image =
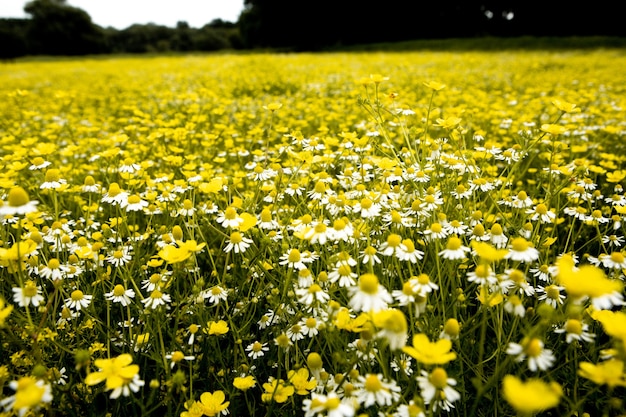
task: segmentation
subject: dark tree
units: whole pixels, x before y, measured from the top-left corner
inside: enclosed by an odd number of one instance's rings
[[[31,16],[26,32],[29,40],[31,52],[35,54],[66,55],[78,55],[103,52],[105,46],[103,33],[97,26],[93,24],[89,15],[83,10],[67,5],[64,0],[33,0],[25,5],[24,10]]]
[[[24,29],[28,22],[26,19],[0,19],[0,60],[11,60],[24,55],[28,54],[28,48],[25,30]]]

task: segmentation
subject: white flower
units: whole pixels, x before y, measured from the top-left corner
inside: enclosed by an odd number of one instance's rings
[[[360,275],[358,286],[347,288],[351,296],[349,304],[355,311],[374,312],[382,310],[387,308],[388,304],[392,302],[392,297],[384,286],[380,285],[377,277],[373,274],[367,274]]]
[[[506,353],[515,357],[516,362],[521,362],[528,358],[528,367],[530,371],[535,372],[538,370],[548,370],[553,365],[555,358],[551,350],[545,349],[542,341],[536,338],[523,340],[522,344],[512,343],[514,342],[509,343]]]
[[[93,297],[92,295],[88,295],[83,293],[82,291],[77,289],[77,290],[72,291],[70,297],[66,299],[64,303],[66,307],[78,311],[89,306]]]
[[[21,307],[25,307],[31,304],[33,307],[37,307],[44,301],[44,297],[42,295],[42,291],[40,286],[36,285],[34,281],[30,280],[25,283],[23,287],[16,287],[12,288],[13,296],[13,300]]]
[[[150,308],[155,309],[161,305],[165,305],[171,302],[171,296],[165,293],[162,293],[159,289],[154,289],[149,296],[140,301],[144,304],[146,308]]]
[[[263,356],[264,356],[265,352],[269,351],[269,346],[268,348],[267,343],[261,343],[257,341],[255,341],[255,342],[248,345],[245,350],[248,352],[248,356],[253,359],[257,359]]]
[[[452,378],[448,378],[446,371],[443,368],[437,367],[430,374],[424,370],[421,371],[421,376],[417,377],[418,384],[421,390],[421,395],[426,406],[433,402],[433,411],[437,411],[438,409],[442,409],[448,412],[455,406],[452,403],[459,400],[462,396],[452,387],[456,385],[456,381]]]
[[[362,390],[358,391],[357,398],[358,402],[367,408],[373,405],[384,406],[389,406],[400,398],[401,387],[397,385],[396,380],[386,381],[382,374],[366,374],[368,375],[358,377],[358,381],[362,384]]]
[[[513,239],[508,252],[505,256],[506,259],[510,259],[515,261],[524,262],[529,262],[536,261],[539,257],[539,252],[536,248],[532,247],[530,243],[522,237],[518,237]]]
[[[236,253],[244,253],[250,246],[253,242],[252,239],[247,238],[243,236],[240,232],[231,232],[230,239],[227,240],[227,244],[223,251],[227,253],[233,251]]]
[[[131,302],[131,298],[135,298],[135,292],[131,289],[125,289],[123,285],[117,284],[112,291],[104,294],[106,299],[115,303],[119,303],[123,306],[128,306]]]

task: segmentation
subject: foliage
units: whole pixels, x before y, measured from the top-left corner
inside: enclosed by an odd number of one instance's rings
[[[0,267],[0,406],[6,415],[55,415],[276,416],[575,415],[624,415],[626,316],[624,301],[626,183],[624,52],[618,48],[588,51],[344,53],[322,54],[254,54],[20,62],[0,67]]]

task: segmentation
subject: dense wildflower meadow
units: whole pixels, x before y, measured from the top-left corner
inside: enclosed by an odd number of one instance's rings
[[[614,416],[626,414],[626,310],[624,306],[626,192],[626,52],[608,49],[582,51],[257,54],[64,60],[2,64],[0,72],[0,416],[15,416],[354,416]]]

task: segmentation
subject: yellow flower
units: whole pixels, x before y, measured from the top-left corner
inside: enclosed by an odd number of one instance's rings
[[[406,346],[402,348],[403,352],[409,355],[423,364],[428,365],[443,365],[457,358],[455,352],[450,352],[453,343],[447,339],[441,339],[435,342],[431,342],[425,334],[418,334],[413,336],[413,346]]]
[[[378,336],[384,338],[388,341],[390,349],[394,350],[403,348],[405,346],[406,342],[408,327],[406,318],[402,311],[395,309],[388,309],[386,310],[382,310],[373,314],[373,323],[380,331]]]
[[[115,398],[121,394],[128,395],[128,390],[123,388],[129,388],[136,392],[143,382],[137,379],[139,370],[139,366],[132,363],[132,356],[129,354],[122,354],[117,357],[110,359],[97,359],[94,363],[99,369],[99,371],[88,374],[84,381],[86,385],[96,385],[105,380],[105,390],[114,390],[110,398]]]
[[[185,248],[181,248],[170,245],[166,246],[158,252],[158,256],[167,262],[167,263],[172,264],[182,262],[189,258],[192,253]]]
[[[501,260],[507,255],[508,251],[504,249],[497,249],[488,243],[476,241],[472,241],[471,244],[472,247],[478,256],[485,262],[490,263]]]
[[[594,320],[599,321],[602,325],[604,330],[608,335],[621,340],[626,346],[626,313],[619,311],[615,312],[608,310],[600,310],[592,312],[591,316]]]
[[[273,400],[278,403],[284,403],[294,394],[295,390],[292,385],[285,385],[283,380],[278,380],[270,377],[270,380],[266,383],[263,384],[264,392],[261,398],[263,402],[269,402]]]
[[[562,393],[562,389],[558,383],[548,383],[536,378],[532,378],[524,382],[512,375],[506,375],[503,380],[503,395],[505,399],[518,413],[531,414],[552,408],[559,404]]]
[[[574,264],[571,256],[565,255],[557,262],[558,272],[557,279],[558,283],[564,287],[570,296],[575,299],[579,299],[583,297],[598,298],[616,293],[621,293],[623,286],[622,281],[613,280],[609,279],[601,269],[592,265],[584,265],[577,269],[574,268]]]
[[[568,130],[565,126],[552,124],[544,124],[541,126],[541,130],[554,136],[556,136],[560,135],[564,133]]]
[[[222,335],[228,333],[229,329],[228,325],[224,320],[220,320],[216,322],[214,321],[209,321],[207,325],[208,329],[208,334],[211,335]]]
[[[263,108],[272,112],[273,112],[281,108],[282,106],[282,104],[277,102],[274,102],[267,105],[268,106],[263,106]]]
[[[611,388],[618,386],[626,386],[626,382],[624,370],[624,363],[620,360],[614,359],[610,359],[606,361],[598,364],[597,365],[589,362],[580,362],[578,374],[583,377],[590,380],[599,385],[607,385]]]
[[[571,103],[558,99],[554,99],[552,102],[558,109],[564,112],[569,113],[577,113],[581,111],[582,110],[576,106],[578,105]]]
[[[309,370],[305,368],[301,368],[296,371],[291,369],[288,373],[288,378],[289,382],[293,385],[296,394],[301,395],[308,395],[310,391],[316,387],[317,383],[316,379],[314,378],[309,379]]]
[[[233,386],[238,389],[245,391],[250,388],[254,386],[256,384],[256,380],[255,379],[252,375],[247,375],[249,376],[241,377],[235,377],[233,381]]]
[[[225,395],[223,391],[219,390],[212,393],[208,392],[204,392],[200,397],[200,401],[204,415],[209,416],[214,416],[225,411],[231,402],[225,400]]]
[[[9,305],[5,307],[5,301],[4,299],[0,297],[0,327],[3,327],[7,318],[11,313],[13,309],[13,305]]]
[[[456,117],[452,116],[445,119],[437,118],[435,126],[439,126],[447,130],[449,130],[453,129],[459,125],[462,120],[463,119]]]
[[[43,381],[30,376],[25,376],[9,383],[9,387],[15,390],[15,394],[2,400],[2,403],[7,411],[11,409],[18,411],[20,416],[24,415],[27,411],[37,409],[43,403],[47,403],[52,400],[51,387]]]
[[[423,85],[435,91],[439,91],[445,88],[446,86],[445,84],[435,81],[431,81],[429,82],[423,82]]]

